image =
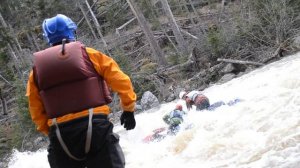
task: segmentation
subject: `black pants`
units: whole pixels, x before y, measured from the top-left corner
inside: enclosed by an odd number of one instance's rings
[[[61,132],[62,138],[72,155],[78,158],[86,158],[82,161],[78,161],[74,160],[67,155],[61,146],[59,142],[55,133],[55,127],[51,127],[49,135],[50,143],[48,149],[48,160],[51,168],[115,168],[125,168],[125,161],[123,152],[119,144],[119,136],[112,132],[113,124],[107,120],[106,116],[100,115],[95,115],[92,120],[93,124],[92,133],[91,147],[89,153],[85,155],[85,145],[88,123],[88,117],[77,119],[76,120],[61,124],[59,124],[59,128]]]

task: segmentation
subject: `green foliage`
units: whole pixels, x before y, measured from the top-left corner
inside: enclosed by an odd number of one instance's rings
[[[146,58],[140,61],[142,65],[140,68],[139,72],[136,75],[132,76],[132,81],[134,88],[139,100],[142,97],[143,93],[147,91],[151,91],[154,95],[159,96],[160,93],[158,89],[158,85],[155,80],[151,79],[151,74],[155,73],[157,69],[158,65],[157,63],[154,63],[150,60]]]
[[[154,31],[160,29],[161,24],[158,19],[153,19],[152,21],[152,25],[151,30]]]
[[[149,4],[149,0],[139,0],[138,3],[140,9],[142,10],[145,17],[146,18],[148,19],[152,19],[153,18],[152,11],[152,7],[150,2]]]
[[[207,0],[207,2],[209,5],[214,7],[215,9],[216,7],[217,4],[215,4],[219,2],[219,0]]]
[[[15,149],[20,149],[22,145],[23,136],[23,132],[22,127],[19,123],[15,123],[12,125],[12,129],[11,127],[6,134],[9,137],[7,137],[10,141],[8,143],[9,148],[12,149],[17,148]]]
[[[155,72],[156,72],[156,70],[158,66],[158,64],[156,63],[151,62],[147,64],[146,64],[142,66],[141,65],[140,72],[143,73],[147,74],[151,74]]]
[[[224,46],[224,44],[222,34],[216,25],[214,25],[210,27],[208,33],[207,37],[208,43],[213,55],[215,58],[219,56],[220,56],[222,50]]]
[[[123,10],[122,8],[124,4],[125,3],[116,3],[112,1],[111,2],[111,3],[115,3],[109,8],[107,8],[107,11],[105,16],[107,21],[111,22],[110,23],[110,26],[109,26],[107,31],[113,31],[118,27],[125,23],[126,21],[126,15],[123,14],[124,11],[121,10]]]
[[[150,1],[148,0],[140,0],[138,3],[140,8],[142,11],[146,19],[151,25],[151,29],[152,31],[157,30],[160,28],[160,23],[158,19],[159,17],[157,13],[154,9],[154,6],[152,6]]]
[[[0,129],[0,136],[1,134],[0,139],[7,138],[3,136],[6,135],[5,127],[3,126],[1,126]],[[0,150],[0,158],[3,158],[5,156],[6,152],[4,149],[2,150]]]
[[[2,67],[8,64],[9,60],[9,56],[4,52],[0,52],[0,66]]]
[[[127,57],[121,49],[115,49],[117,50],[113,51],[112,55],[113,59],[117,62],[121,69],[124,73],[130,76],[131,72],[131,67],[128,56]]]
[[[0,67],[1,75],[6,79],[9,81],[15,80],[14,79],[14,75],[12,71],[11,70],[8,65],[9,65],[10,58],[7,54],[7,53],[3,51],[2,53],[0,50]]]
[[[12,41],[12,38],[10,34],[9,33],[8,29],[3,27],[0,27],[0,49],[5,47],[8,43]]]
[[[169,0],[168,2],[173,14],[176,15],[182,15],[184,14],[182,8],[183,7],[179,4],[180,2],[181,4],[180,0]],[[187,2],[182,2],[182,3],[186,3]]]
[[[181,55],[177,52],[176,51],[176,50],[172,44],[168,41],[169,42],[165,45],[164,50],[165,53],[169,53],[168,54],[166,57],[167,61],[169,65],[175,65],[183,63],[187,61],[188,59],[188,55]]]
[[[182,56],[176,53],[173,52],[171,53],[167,56],[167,62],[171,65],[176,65],[181,63],[184,62],[183,57],[180,57]]]
[[[5,144],[5,148],[2,149],[4,150],[0,150],[0,158],[4,158],[3,157],[8,155],[10,153],[6,152],[14,148],[19,148],[21,145],[22,141],[19,135],[20,135],[20,132],[18,127],[16,126],[19,124],[10,124],[12,125],[6,124],[4,122],[0,128],[0,139],[1,139],[5,140],[3,144]]]
[[[249,13],[252,17],[246,20],[244,20],[244,24],[241,24],[240,30],[245,36],[249,41],[251,43],[255,45],[272,46],[281,44],[285,42],[299,32],[300,21],[299,14],[300,9],[300,5],[299,1],[291,0],[254,0],[248,2]]]
[[[28,109],[28,104],[27,97],[25,97],[25,89],[23,84],[21,84],[21,81],[17,79],[14,84],[15,84],[16,88],[11,94],[15,94],[15,96],[17,100],[17,121],[9,121],[3,124],[0,128],[0,139],[2,138],[6,140],[5,145],[6,143],[6,147],[7,148],[2,151],[0,151],[0,157],[3,157],[8,154],[8,151],[12,151],[10,150],[15,149],[21,150],[23,147],[23,142],[26,137],[29,137],[33,134],[29,131],[35,129],[35,127],[31,119]]]
[[[150,91],[156,96],[160,95],[159,94],[159,90],[157,88],[155,81],[151,79],[146,76],[142,75],[137,75],[132,77],[132,81],[134,88],[136,94],[138,99],[141,99],[144,92],[145,93],[146,91]]]
[[[22,82],[23,81],[21,81],[17,79],[15,83],[17,87],[16,91],[16,95],[17,101],[18,110],[17,110],[20,121],[22,124],[22,128],[25,130],[29,130],[30,128],[34,128],[34,125],[31,119],[31,118],[28,107],[28,100],[26,96],[26,90]]]

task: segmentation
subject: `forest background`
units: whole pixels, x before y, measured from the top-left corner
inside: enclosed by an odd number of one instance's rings
[[[131,77],[139,101],[145,91],[151,91],[162,102],[167,102],[175,99],[179,90],[184,89],[190,90],[195,89],[202,90],[212,84],[225,82],[259,67],[298,51],[300,47],[300,0],[294,0],[84,0],[80,1],[68,0],[0,0],[0,126],[0,161],[5,159],[13,148],[23,151],[28,150],[35,150],[41,147],[38,142],[43,141],[44,137],[37,133],[29,115],[27,98],[25,96],[27,78],[32,67],[32,53],[49,47],[43,36],[41,25],[44,19],[60,14],[65,14],[78,24],[77,38],[87,46],[97,49],[114,58],[118,63],[123,71]],[[113,112],[119,111],[117,95],[111,105]]]

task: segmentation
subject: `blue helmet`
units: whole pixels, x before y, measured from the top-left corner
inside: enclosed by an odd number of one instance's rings
[[[43,34],[46,38],[49,44],[52,45],[56,43],[61,42],[64,38],[67,40],[71,41],[75,41],[75,32],[73,32],[77,29],[77,25],[68,17],[64,15],[60,14],[59,14],[54,17],[50,18],[44,20],[43,25],[42,24],[44,34]]]

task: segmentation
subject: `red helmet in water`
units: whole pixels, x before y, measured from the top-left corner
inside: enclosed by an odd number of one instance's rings
[[[177,104],[175,109],[181,110],[182,112],[182,105],[178,104]]]

